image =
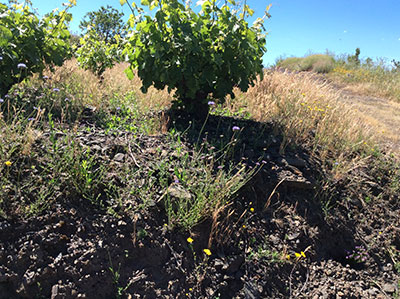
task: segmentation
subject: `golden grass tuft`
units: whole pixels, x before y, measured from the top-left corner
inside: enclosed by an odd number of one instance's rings
[[[58,87],[63,86],[67,89],[69,94],[74,97],[74,99],[85,105],[90,105],[99,107],[103,104],[98,100],[103,98],[106,92],[95,75],[89,71],[80,69],[75,58],[70,60],[65,61],[63,65],[55,68],[54,72],[47,71],[45,74],[50,78],[49,80],[52,85]]]

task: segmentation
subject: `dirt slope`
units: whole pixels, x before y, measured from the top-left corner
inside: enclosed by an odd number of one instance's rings
[[[358,94],[353,91],[347,86],[334,84],[334,85],[342,95],[341,100],[355,109],[355,110],[360,112],[360,116],[370,125],[370,128],[379,141],[391,152],[400,152],[400,104],[386,99],[373,96],[369,96]]]

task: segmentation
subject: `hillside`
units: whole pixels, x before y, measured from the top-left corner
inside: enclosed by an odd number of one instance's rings
[[[376,132],[394,130],[384,111],[391,103],[346,92],[329,82],[307,73],[292,73],[268,70],[264,78],[246,93],[237,92],[237,99],[228,99],[224,105],[210,103],[210,112],[205,122],[199,122],[169,108],[172,99],[167,92],[150,89],[147,94],[141,93],[138,79],[132,82],[125,78],[121,64],[106,72],[101,83],[91,73],[77,69],[75,61],[68,61],[47,79],[35,78],[15,86],[1,104],[0,159],[0,298],[342,298],[384,298],[397,296],[400,276],[399,164],[380,144]],[[373,128],[372,117],[385,126]],[[366,110],[371,101],[382,104]],[[357,112],[349,102],[356,103],[362,113]]]

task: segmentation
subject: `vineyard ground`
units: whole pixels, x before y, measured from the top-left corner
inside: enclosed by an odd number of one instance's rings
[[[33,217],[26,218],[18,208],[21,197],[12,191],[6,194],[14,199],[4,207],[5,214],[0,219],[0,298],[357,298],[388,298],[397,296],[400,264],[400,206],[398,194],[389,193],[389,185],[391,173],[377,164],[392,161],[385,157],[363,156],[356,166],[339,176],[329,176],[322,160],[311,145],[293,142],[281,150],[286,136],[283,129],[272,122],[264,122],[229,116],[211,115],[205,126],[184,119],[169,123],[169,128],[182,133],[183,138],[178,148],[167,133],[147,134],[135,134],[119,129],[111,134],[96,124],[96,116],[94,111],[79,121],[79,125],[58,133],[56,138],[63,138],[68,135],[92,153],[96,162],[105,166],[107,178],[121,193],[127,186],[121,177],[126,169],[134,169],[138,184],[150,174],[155,177],[161,174],[151,172],[154,163],[166,157],[178,162],[187,155],[192,155],[199,139],[215,140],[213,146],[219,147],[217,140],[234,126],[241,128],[239,143],[231,157],[234,162],[246,161],[247,167],[259,168],[257,174],[245,185],[231,202],[189,230],[170,226],[165,207],[165,190],[156,184],[144,207],[142,197],[128,196],[116,203],[109,194],[102,209],[87,200],[64,191],[62,184],[49,201],[49,207]],[[362,112],[378,120],[386,114],[367,109],[370,100],[381,104],[382,110],[392,105],[381,100],[355,96],[343,90],[347,102],[350,98]],[[52,142],[51,132],[47,127],[33,143],[31,151],[42,154],[48,152]],[[187,198],[188,192],[177,187],[172,180],[168,189],[171,197]],[[16,167],[29,169],[32,161],[21,159]],[[376,131],[392,131],[388,121]],[[329,194],[323,189],[329,179]],[[40,160],[41,165],[53,162]],[[367,190],[372,197],[362,195]]]

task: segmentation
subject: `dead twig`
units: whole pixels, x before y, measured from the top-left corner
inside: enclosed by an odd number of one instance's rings
[[[272,196],[274,195],[277,189],[285,180],[285,178],[281,180],[275,187],[271,193],[264,206],[263,211],[265,211],[269,206],[270,205]]]

